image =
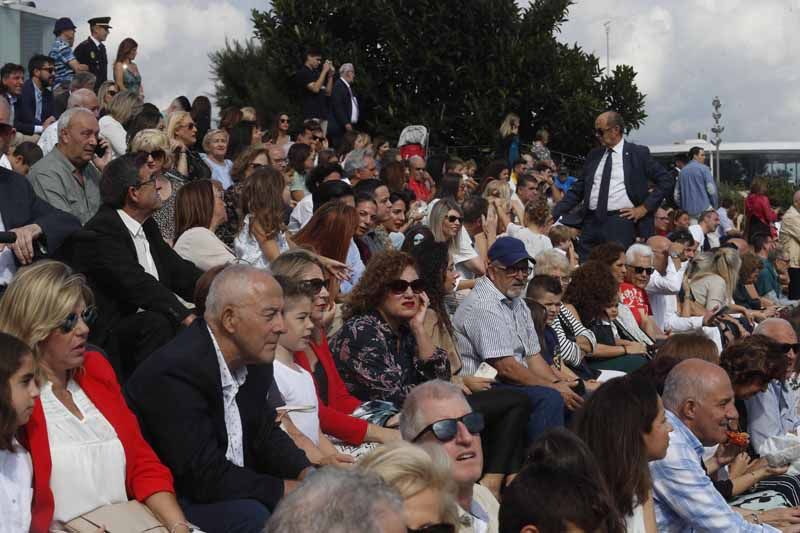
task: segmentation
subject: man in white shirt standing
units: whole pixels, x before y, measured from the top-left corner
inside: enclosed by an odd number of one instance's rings
[[[358,99],[354,94],[352,86],[355,79],[355,70],[352,63],[344,63],[339,70],[340,77],[334,85],[331,96],[330,105],[330,112],[328,128],[328,134],[332,141],[331,145],[336,147],[346,131],[351,131],[358,122],[360,114]]]

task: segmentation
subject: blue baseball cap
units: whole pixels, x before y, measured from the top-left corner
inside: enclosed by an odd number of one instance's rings
[[[530,257],[522,241],[516,238],[507,236],[496,239],[488,251],[488,257],[490,261],[496,261],[506,267],[511,266],[526,259],[535,265],[536,261]]]
[[[58,19],[55,23],[53,33],[57,36],[63,32],[63,31],[72,29],[73,31],[76,27],[69,17],[64,17]]]

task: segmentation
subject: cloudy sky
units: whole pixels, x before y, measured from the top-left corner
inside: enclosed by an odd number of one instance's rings
[[[716,94],[722,99],[725,141],[796,140],[800,113],[800,92],[795,85],[800,77],[799,33],[800,23],[800,0],[577,0],[559,38],[565,42],[575,42],[600,56],[604,65],[606,53],[604,21],[611,21],[610,66],[620,63],[632,64],[637,71],[639,88],[647,94],[646,109],[649,116],[645,126],[631,137],[646,143],[665,143],[692,138],[711,127],[711,101]],[[268,0],[142,0],[118,2],[103,0],[70,0],[68,13],[63,13],[64,0],[37,0],[40,9],[53,16],[69,15],[80,28],[79,40],[88,34],[87,18],[98,15],[111,15],[114,28],[108,43],[113,51],[124,36],[132,36],[140,43],[138,59],[148,100],[164,108],[176,94],[185,94],[190,97],[213,92],[207,53],[224,45],[225,39],[242,39],[251,36],[250,9],[266,7]]]

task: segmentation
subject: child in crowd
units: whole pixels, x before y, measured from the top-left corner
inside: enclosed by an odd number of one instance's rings
[[[285,332],[279,338],[275,353],[274,370],[274,380],[287,411],[282,420],[282,425],[298,446],[305,451],[311,461],[317,464],[351,463],[355,461],[351,456],[339,453],[328,438],[321,431],[320,426],[318,401],[314,382],[310,373],[294,362],[293,352],[308,350],[314,327],[311,317],[313,294],[304,286],[290,281],[279,276],[278,280],[283,289],[284,301],[284,320]],[[278,407],[279,414],[282,409]]]
[[[562,251],[567,257],[571,268],[578,267],[578,256],[575,250],[573,240],[576,236],[578,230],[562,224],[553,224],[548,231],[548,236],[551,242],[553,248]]]
[[[0,332],[0,496],[0,517],[0,533],[16,533],[30,530],[31,514],[33,468],[29,453],[18,442],[17,437],[20,427],[27,423],[33,411],[36,399],[39,395],[39,389],[35,377],[35,362],[30,349],[16,337]]]

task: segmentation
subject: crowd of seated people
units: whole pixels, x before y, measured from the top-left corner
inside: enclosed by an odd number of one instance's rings
[[[72,22],[61,19],[57,57],[31,60],[29,76],[39,91],[51,65],[59,72],[57,110],[22,109],[31,99],[15,97],[20,68],[4,66],[0,118],[0,227],[0,250],[0,532],[73,531],[81,521],[110,532],[136,520],[167,531],[252,532],[266,531],[515,532],[799,531],[800,475],[765,457],[800,428],[797,289],[800,247],[790,208],[779,234],[761,194],[754,202],[760,222],[743,234],[732,203],[691,215],[664,202],[649,207],[655,226],[624,245],[612,239],[587,247],[577,213],[553,216],[577,179],[551,159],[546,131],[528,153],[514,138],[513,113],[502,130],[513,149],[488,162],[429,157],[424,151],[403,159],[390,138],[349,129],[327,141],[324,120],[307,116],[293,129],[294,114],[280,111],[269,122],[251,107],[223,109],[214,122],[207,97],[177,97],[164,113],[144,99],[140,84],[96,83],[67,52]],[[334,72],[328,65],[305,87],[316,96]],[[134,68],[135,42],[117,66]],[[319,55],[310,55],[303,68],[317,72]],[[26,126],[18,137],[12,112]]]

